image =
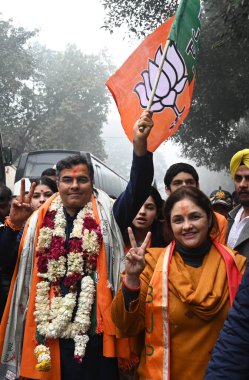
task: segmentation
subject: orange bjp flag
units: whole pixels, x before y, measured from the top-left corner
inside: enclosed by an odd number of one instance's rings
[[[152,34],[147,37],[125,62],[108,80],[106,84],[113,96],[119,111],[123,128],[130,141],[133,139],[133,125],[147,106],[158,73],[158,69],[161,63],[165,41],[170,40],[157,87],[150,110],[153,112],[154,125],[148,139],[148,150],[152,152],[164,141],[169,137],[174,134],[190,110],[195,78],[195,68],[200,28],[199,18],[200,10],[200,0],[182,0],[175,15],[155,30]]]

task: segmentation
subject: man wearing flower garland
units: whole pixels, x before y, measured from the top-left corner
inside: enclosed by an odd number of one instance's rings
[[[37,212],[33,213],[26,225],[19,250],[19,254],[8,300],[2,321],[0,333],[1,355],[0,379],[24,377],[29,379],[66,380],[115,380],[119,378],[118,372],[117,357],[122,356],[129,358],[128,344],[115,338],[116,329],[110,318],[110,307],[113,295],[119,283],[119,275],[122,270],[123,244],[120,232],[112,213],[113,201],[102,191],[93,189],[93,167],[83,156],[72,156],[57,163],[58,187],[59,193],[51,197]]]

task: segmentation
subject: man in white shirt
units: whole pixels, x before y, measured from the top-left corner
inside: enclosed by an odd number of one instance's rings
[[[240,204],[233,209],[229,214],[228,225],[228,235],[227,244],[235,250],[249,258],[249,149],[245,149],[236,153],[232,158],[230,164],[230,168],[231,174],[234,180],[235,190],[237,193],[239,198]]]

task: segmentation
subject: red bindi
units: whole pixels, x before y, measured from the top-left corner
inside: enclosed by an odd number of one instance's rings
[[[74,166],[72,169],[74,178],[75,177],[78,175],[79,171],[79,169],[80,169],[78,165]]]
[[[182,215],[187,215],[188,213],[188,206],[183,204],[181,204],[180,207]]]

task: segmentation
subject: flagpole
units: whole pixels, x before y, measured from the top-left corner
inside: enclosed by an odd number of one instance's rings
[[[157,88],[159,81],[163,66],[167,52],[170,41],[171,40],[167,40],[165,45],[161,60],[161,63],[160,63],[156,79],[154,85],[146,110],[150,111]]]
[[[147,111],[150,111],[157,88],[162,70],[163,68],[163,66],[167,52],[170,41],[171,40],[167,40],[165,45],[161,59],[161,61],[158,70],[156,79],[152,90],[150,98],[148,104],[146,108]],[[139,129],[140,133],[144,131],[144,126],[140,126]]]

